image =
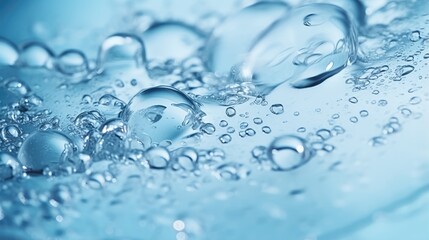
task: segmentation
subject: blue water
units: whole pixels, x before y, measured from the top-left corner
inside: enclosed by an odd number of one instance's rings
[[[426,125],[429,121],[429,2],[425,0],[406,1],[372,0],[198,1],[149,0],[145,1],[60,1],[44,0],[31,2],[3,0],[0,7],[0,239],[208,239],[264,239],[347,240],[390,239],[429,240],[429,129]]]

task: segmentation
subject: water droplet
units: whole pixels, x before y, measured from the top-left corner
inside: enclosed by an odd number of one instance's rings
[[[254,136],[256,133],[254,129],[250,128],[249,128],[245,130],[246,135],[249,136]]]
[[[306,128],[304,127],[299,127],[297,130],[297,132],[303,133],[306,132]]]
[[[381,99],[383,100],[379,100],[378,102],[378,106],[386,106],[388,104],[387,100]]]
[[[6,180],[16,177],[21,175],[22,171],[21,165],[15,157],[7,153],[0,152],[0,182]]]
[[[353,123],[357,123],[358,122],[358,118],[354,116],[352,118],[351,116],[349,120]]]
[[[385,138],[380,136],[376,136],[378,137],[374,137],[370,139],[369,144],[374,147],[378,147],[384,145],[385,143]]]
[[[369,114],[367,110],[361,110],[360,112],[360,116],[363,117],[367,117]]]
[[[174,151],[173,158],[174,156],[175,161],[180,168],[185,170],[188,171],[192,171],[196,169],[197,165],[198,158],[198,154],[196,150],[194,148],[188,147],[184,147],[178,149]]]
[[[323,140],[327,140],[332,137],[331,131],[327,129],[321,129],[317,131],[316,134],[318,136]]]
[[[212,71],[220,73],[228,73],[233,66],[242,62],[247,52],[262,33],[273,23],[282,16],[288,12],[290,8],[287,4],[278,2],[260,2],[245,8],[244,8],[234,15],[227,18],[215,28],[207,43],[205,50],[205,57],[210,68]]]
[[[337,119],[341,116],[338,114],[333,114],[332,117],[332,119]]]
[[[93,172],[87,176],[85,184],[92,189],[97,190],[103,188],[106,183],[106,180],[103,174],[104,173],[97,172]]]
[[[215,126],[213,124],[209,123],[206,123],[202,125],[200,129],[203,133],[210,135],[212,135],[216,130]]]
[[[235,116],[236,112],[236,110],[232,107],[228,107],[225,112],[227,113],[225,114],[229,117],[231,117]]]
[[[160,86],[152,88],[146,89],[136,94],[127,105],[121,115],[125,122],[127,122],[131,134],[141,139],[144,139],[149,136],[153,142],[158,143],[164,140],[174,140],[180,137],[190,134],[200,126],[201,122],[201,118],[205,115],[199,108],[199,104],[195,102],[186,95],[178,90],[167,86]]]
[[[68,157],[73,153],[75,146],[72,140],[62,133],[55,131],[36,131],[27,138],[23,143],[18,154],[18,158],[28,172],[41,172],[45,168],[49,167],[50,169],[54,169],[67,160]]]
[[[227,130],[228,133],[234,133],[235,131],[234,127],[228,127]]]
[[[12,142],[18,140],[22,133],[21,129],[16,125],[7,125],[1,129],[1,140],[3,140],[5,142]]]
[[[32,42],[25,44],[22,48],[21,52],[17,61],[16,64],[20,66],[29,67],[44,67],[51,68],[53,63],[54,54],[51,49],[45,45],[41,43],[37,42]]]
[[[227,127],[228,126],[228,122],[226,120],[222,120],[219,122],[219,126],[222,127]]]
[[[271,133],[271,128],[268,126],[263,126],[262,129],[263,133],[267,134]]]
[[[401,124],[398,122],[390,122],[384,126],[383,129],[383,134],[388,135],[393,134],[399,132],[402,128]]]
[[[412,113],[412,111],[410,109],[406,108],[402,108],[401,110],[401,114],[405,117],[410,117]]]
[[[86,135],[89,132],[95,129],[97,129],[102,125],[105,120],[104,116],[99,112],[95,110],[91,110],[93,111],[86,111],[81,113],[75,118],[74,123],[77,128],[82,134],[82,135]]]
[[[235,181],[246,178],[250,174],[250,170],[249,170],[239,163],[226,163],[217,167],[214,173],[215,176],[219,179],[227,181]]]
[[[241,122],[240,125],[240,129],[244,129],[248,127],[248,123],[246,122]]]
[[[3,38],[0,38],[0,65],[14,65],[17,60],[19,56],[19,52],[17,47],[11,42]]]
[[[366,8],[364,4],[359,0],[311,0],[310,2],[318,3],[322,3],[335,5],[341,8],[346,12],[350,19],[356,27],[362,27],[366,25],[366,11],[365,13]]]
[[[219,139],[222,144],[226,144],[230,142],[231,142],[232,138],[229,134],[224,134],[220,136]]]
[[[67,50],[63,52],[59,55],[57,56],[55,64],[57,70],[63,74],[70,76],[76,77],[80,77],[83,76],[88,73],[88,62],[86,57],[81,51],[72,49],[71,50]]]
[[[293,170],[300,167],[305,164],[309,161],[313,154],[311,149],[309,149],[305,140],[299,137],[292,135],[285,135],[275,139],[268,148],[268,155],[272,162],[274,166],[273,167],[274,170],[287,171]]]
[[[113,118],[115,119],[110,119],[103,123],[104,124],[100,126],[100,130],[101,134],[114,133],[114,134],[124,140],[127,134],[128,130],[126,123],[123,120],[118,118]]]
[[[412,31],[409,35],[409,40],[413,42],[416,42],[420,40],[421,39],[420,32],[420,31],[415,30],[417,31]]]
[[[242,77],[246,81],[252,82],[260,92],[265,94],[271,91],[275,87],[284,82],[289,81],[291,85],[297,88],[302,88],[314,86],[340,71],[356,59],[356,49],[357,39],[355,31],[344,11],[335,6],[327,4],[310,4],[292,9],[289,14],[272,25],[252,48],[246,58],[240,69],[240,73]],[[322,24],[309,27],[302,24],[303,19],[310,14],[314,14],[321,18],[326,20]]]
[[[281,104],[274,104],[270,107],[270,111],[274,114],[278,115],[283,113],[284,111],[283,105]]]
[[[140,38],[132,34],[121,33],[117,33],[110,36],[105,39],[101,45],[99,49],[97,63],[98,67],[101,68],[105,67],[106,65],[117,64],[123,65],[126,64],[131,64],[135,66],[139,66],[143,65],[146,61],[146,57],[145,46]]]
[[[351,97],[350,99],[349,97],[349,102],[354,104],[358,102],[358,99],[355,97]]]
[[[261,118],[257,117],[258,118],[254,118],[253,121],[255,124],[259,125],[263,123],[263,120]]]
[[[161,147],[153,147],[148,149],[144,155],[148,162],[150,167],[154,169],[163,169],[167,168],[170,162],[170,155],[169,151],[165,148]]]
[[[404,76],[410,74],[414,69],[414,67],[410,65],[403,65],[405,66],[401,66],[397,68],[396,73],[397,76]]]
[[[420,101],[422,101],[420,97],[416,96],[415,96],[411,98],[410,97],[409,103],[413,105],[417,105],[418,104],[422,102]]]
[[[192,26],[179,22],[170,21],[168,22],[159,22],[152,25],[148,30],[143,33],[143,39],[147,49],[147,59],[152,60],[165,61],[171,59],[180,62],[190,57],[196,53],[198,49],[202,47],[204,42],[203,38],[203,34]]]

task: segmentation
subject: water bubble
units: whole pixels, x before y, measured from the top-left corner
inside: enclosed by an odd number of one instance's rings
[[[213,72],[224,73],[228,73],[233,66],[241,63],[252,45],[264,31],[273,23],[288,12],[290,8],[287,4],[278,2],[260,2],[245,8],[244,8],[234,15],[230,16],[215,28],[207,43],[205,50],[205,57],[208,65]]]
[[[16,64],[20,66],[29,67],[44,67],[51,68],[52,66],[54,54],[51,49],[45,45],[41,43],[37,42],[32,42],[25,44],[22,48],[21,52],[17,61]]]
[[[200,128],[201,131],[206,134],[211,135],[216,131],[216,129],[214,125],[210,123],[207,123],[203,124]]]
[[[258,118],[254,118],[253,121],[255,124],[259,125],[263,123],[263,120],[261,118],[257,117]]]
[[[92,130],[97,129],[102,125],[105,120],[104,116],[99,112],[95,110],[91,110],[93,111],[86,111],[81,113],[74,119],[74,123],[77,128],[82,134],[83,135],[85,135]]]
[[[146,62],[146,55],[145,46],[140,38],[132,34],[121,33],[117,33],[110,36],[105,39],[99,48],[97,64],[100,69],[106,65],[115,64],[132,64],[135,66],[140,66]]]
[[[150,167],[153,169],[163,169],[167,168],[170,162],[170,155],[169,151],[165,148],[161,147],[152,147],[147,150],[145,154],[145,158],[146,158],[148,162]]]
[[[169,21],[171,22],[161,22],[153,24],[148,30],[143,33],[142,37],[147,48],[147,59],[152,60],[165,61],[171,59],[180,62],[190,57],[196,53],[198,49],[202,47],[204,42],[202,33],[193,27],[180,22]]]
[[[339,7],[327,4],[310,4],[293,9],[289,14],[272,25],[252,48],[241,68],[241,74],[245,80],[253,83],[261,93],[267,93],[280,84],[287,81],[296,88],[310,87],[319,84],[355,61],[357,40],[355,31],[348,18],[346,13]],[[315,25],[307,26],[302,23],[304,18],[311,14],[317,15],[319,19],[323,19],[323,23]]]
[[[284,111],[283,105],[281,104],[274,104],[270,107],[270,111],[274,114],[278,115],[283,113]]]
[[[332,137],[331,131],[327,129],[321,129],[317,131],[316,134],[318,136],[323,140],[327,140]]]
[[[361,110],[360,112],[360,116],[363,117],[367,117],[369,114],[367,110]]]
[[[225,112],[228,117],[232,117],[235,116],[236,112],[236,110],[232,107],[228,107]]]
[[[222,127],[224,127],[228,126],[228,122],[226,120],[222,120],[219,122],[219,126]]]
[[[351,97],[350,99],[349,97],[349,102],[354,104],[358,102],[358,99],[355,97]]]
[[[413,42],[416,42],[420,40],[421,38],[420,31],[419,31],[415,30],[417,31],[412,31],[409,35],[409,40]]]
[[[11,142],[15,141],[21,136],[22,132],[20,128],[16,125],[7,125],[1,129],[1,140],[3,140],[5,142]]]
[[[378,101],[378,106],[386,106],[388,104],[387,100],[382,99]]]
[[[333,119],[337,119],[341,116],[338,114],[333,114],[331,118]]]
[[[100,172],[94,172],[92,173],[91,173],[87,176],[85,184],[90,188],[96,190],[103,188],[106,183],[106,180],[104,174]]]
[[[27,138],[23,143],[18,153],[18,158],[28,172],[41,172],[44,168],[48,167],[52,169],[56,168],[59,165],[67,160],[70,156],[74,150],[75,146],[72,140],[61,132],[53,131],[36,131]]]
[[[405,66],[401,66],[397,68],[396,73],[397,76],[404,76],[410,74],[414,69],[414,67],[410,65],[403,65]]]
[[[198,128],[201,122],[201,118],[205,115],[200,109],[199,104],[195,102],[186,95],[178,90],[168,86],[159,86],[152,88],[146,89],[136,94],[127,105],[121,115],[125,122],[127,122],[131,134],[141,139],[148,137],[154,142],[158,143],[164,140],[174,140],[185,135]]]
[[[126,123],[123,120],[118,118],[113,118],[115,119],[110,119],[108,120],[100,126],[100,130],[101,134],[114,133],[114,134],[124,140],[127,134],[128,130]]]
[[[246,135],[249,136],[254,136],[256,133],[254,129],[250,128],[249,128],[245,130]]]
[[[299,127],[297,130],[297,132],[303,133],[306,132],[306,128],[304,127]]]
[[[229,134],[224,134],[220,136],[219,139],[222,144],[226,144],[230,142],[231,142],[232,138]]]
[[[353,123],[357,123],[358,122],[358,118],[354,116],[352,118],[351,116],[349,120]]]
[[[234,133],[235,132],[235,128],[233,127],[228,127],[227,130],[228,133]]]
[[[292,135],[284,135],[273,140],[273,141],[268,148],[268,155],[274,166],[273,167],[274,170],[287,171],[295,169],[300,167],[309,161],[313,154],[311,149],[307,145],[306,141],[299,137]]]
[[[6,87],[8,90],[9,91],[17,95],[25,96],[26,95],[30,92],[30,88],[23,82],[19,80],[12,80],[6,83]]]
[[[3,38],[0,38],[0,65],[14,65],[17,60],[19,56],[19,52],[17,47],[11,42]]]
[[[21,165],[16,158],[8,153],[0,152],[0,181],[2,181],[10,179],[21,175],[22,171]]]
[[[227,181],[235,181],[246,178],[250,174],[250,170],[249,170],[239,163],[226,163],[217,167],[214,173],[215,176],[219,179]]]
[[[399,132],[402,128],[401,124],[398,122],[390,122],[384,126],[383,129],[383,134],[388,135],[393,134]]]
[[[412,111],[410,109],[406,108],[402,108],[401,110],[401,114],[405,117],[410,117],[412,113]]]
[[[249,124],[246,122],[241,122],[240,125],[240,129],[243,129],[247,128]]]
[[[377,147],[384,145],[386,140],[385,139],[384,137],[378,136],[376,137],[371,138],[369,142],[370,146]]]
[[[409,103],[412,105],[416,105],[420,103],[422,102],[420,101],[422,101],[420,97],[416,96],[415,96],[411,98],[410,97]]]
[[[194,148],[188,147],[184,147],[178,149],[174,151],[173,156],[175,161],[180,168],[183,169],[187,171],[192,171],[196,169],[197,165],[198,158],[198,154],[196,150]]]
[[[63,74],[70,76],[76,77],[79,76],[79,77],[84,75],[88,73],[88,61],[85,55],[81,51],[72,49],[71,50],[67,50],[58,55],[55,62],[56,69]]]
[[[377,95],[379,94],[379,90],[373,90],[372,94]]]

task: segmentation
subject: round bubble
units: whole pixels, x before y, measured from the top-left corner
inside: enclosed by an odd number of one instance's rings
[[[109,64],[128,64],[131,62],[135,66],[140,66],[146,62],[146,53],[145,46],[140,38],[132,34],[120,33],[116,33],[106,38],[101,45],[99,49],[98,56],[97,65],[101,68]]]
[[[261,37],[252,48],[238,72],[242,80],[253,82],[259,92],[265,94],[269,93],[273,88],[286,81],[296,88],[303,88],[317,85],[355,61],[357,40],[355,30],[346,13],[339,7],[328,4],[311,4],[292,9],[287,16],[274,23]]]
[[[51,168],[55,168],[59,166],[72,153],[75,147],[72,140],[61,132],[53,131],[37,131],[30,135],[23,143],[18,153],[18,158],[24,167],[28,172],[40,172],[47,167]]]
[[[193,27],[180,22],[169,21],[171,22],[164,22],[156,23],[143,33],[143,39],[147,48],[147,58],[150,60],[165,61],[171,59],[180,62],[192,56],[203,46],[204,42],[203,33]]]
[[[17,47],[11,42],[3,38],[0,38],[0,65],[14,65],[17,60],[19,56],[19,51]]]
[[[8,153],[0,152],[0,181],[5,180],[7,180],[20,175],[22,173],[22,169],[21,165],[16,158]]]
[[[362,27],[366,25],[366,12],[364,4],[359,0],[307,0],[308,3],[323,3],[335,5],[345,10],[349,17],[355,25],[357,27]]]
[[[290,8],[287,4],[279,2],[260,2],[243,9],[234,15],[230,16],[214,29],[209,39],[205,48],[204,55],[207,64],[210,69],[219,73],[228,73],[234,65],[241,63],[252,45],[259,35],[274,22],[287,13]]]
[[[81,76],[88,73],[88,61],[86,57],[82,52],[78,50],[71,49],[63,52],[59,55],[57,56],[55,64],[57,70],[63,74],[70,76]]]
[[[121,115],[124,121],[128,123],[129,132],[133,135],[141,139],[146,139],[150,137],[152,141],[158,143],[164,140],[173,140],[189,133],[198,128],[201,119],[204,114],[200,109],[199,105],[182,92],[174,88],[167,86],[159,86],[141,91],[132,98]]]
[[[273,141],[268,148],[267,154],[273,164],[273,170],[286,171],[292,170],[298,168],[303,165],[309,161],[313,154],[312,150],[308,147],[306,141],[299,137],[292,135],[284,135],[273,140]]]
[[[17,61],[16,64],[20,66],[31,67],[44,67],[51,68],[54,56],[54,54],[50,48],[42,43],[38,42],[29,42],[23,46],[21,52]]]

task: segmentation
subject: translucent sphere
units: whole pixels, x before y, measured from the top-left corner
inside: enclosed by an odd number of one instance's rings
[[[121,33],[117,33],[110,36],[105,39],[101,45],[99,49],[98,56],[98,67],[104,67],[109,64],[129,64],[131,63],[135,66],[140,66],[145,63],[146,59],[146,53],[144,44],[140,38],[132,34]]]
[[[50,48],[43,44],[38,42],[29,42],[23,46],[21,52],[17,61],[16,64],[20,66],[31,67],[44,67],[51,68],[54,56],[54,54]]]
[[[1,38],[0,39],[0,65],[15,65],[13,64],[17,61],[19,54],[18,48],[11,42],[5,39]]]
[[[121,115],[124,121],[128,123],[129,133],[141,139],[146,139],[148,136],[154,142],[158,143],[164,140],[173,140],[190,133],[200,125],[200,121],[204,113],[200,110],[199,105],[183,93],[176,89],[168,86],[159,86],[141,91],[132,98]]]
[[[284,135],[273,140],[269,147],[267,152],[268,156],[272,162],[274,170],[287,171],[292,170],[298,168],[303,165],[309,161],[313,154],[312,150],[308,147],[305,140],[299,137],[292,135]]]
[[[290,8],[287,4],[279,2],[260,2],[245,8],[225,20],[215,28],[211,35],[205,48],[205,58],[208,66],[214,71],[220,73],[228,73],[234,65],[242,63],[247,53],[254,42],[263,31],[267,29],[270,25],[288,12]]]
[[[362,27],[366,25],[366,16],[365,7],[363,3],[359,0],[307,0],[308,3],[323,3],[335,5],[342,8],[344,10],[345,10],[348,15],[350,19],[356,27]]]
[[[55,64],[57,70],[63,74],[71,76],[81,76],[88,73],[88,62],[86,56],[81,51],[72,49],[71,50],[67,50],[63,52],[59,55],[57,56]]]
[[[255,44],[250,51],[239,71],[240,77],[246,81],[251,81],[257,87],[258,91],[264,94],[269,93],[273,88],[286,81],[296,88],[303,88],[317,85],[355,61],[357,40],[355,30],[344,10],[336,6],[328,4],[308,4],[294,9],[285,17],[275,22]]]
[[[7,153],[0,152],[0,181],[5,180],[7,180],[20,175],[22,171],[21,165],[15,157]]]
[[[54,168],[60,165],[72,152],[74,148],[74,145],[71,139],[62,133],[55,131],[37,131],[30,135],[23,143],[18,153],[18,158],[23,165],[26,170],[30,172],[38,172],[42,171],[45,167]]]
[[[157,23],[151,26],[148,30],[143,33],[143,39],[147,49],[147,58],[150,60],[154,60],[163,61],[171,59],[178,61],[182,61],[196,53],[198,49],[199,49],[203,46],[204,42],[203,34],[193,27],[183,23],[170,21],[172,22],[167,22]]]

